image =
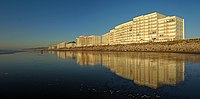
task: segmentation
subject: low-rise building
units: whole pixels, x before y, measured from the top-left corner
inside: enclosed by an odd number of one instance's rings
[[[51,50],[53,48],[50,46],[48,46],[48,50]]]
[[[52,50],[57,49],[57,46],[55,45],[51,45],[53,46],[50,46],[49,45],[48,50]]]
[[[76,46],[76,42],[70,42],[66,43],[66,48],[71,48]]]

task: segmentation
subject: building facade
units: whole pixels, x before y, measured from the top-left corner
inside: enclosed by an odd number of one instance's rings
[[[168,41],[173,40],[184,39],[184,19],[178,18],[180,17],[173,16],[172,17],[168,17],[164,18],[158,20],[158,40],[161,41]]]
[[[52,50],[57,49],[57,45],[51,45],[53,46],[48,46],[48,50]]]
[[[153,42],[157,41],[158,35],[157,37],[158,31],[158,20],[162,18],[164,18],[167,16],[154,12],[156,13],[153,13],[146,15],[139,16],[135,18],[133,18],[133,24],[134,22],[132,29],[133,27],[133,43],[138,43]]]
[[[113,29],[107,34],[102,35],[102,43],[105,45],[127,44],[134,43],[139,43],[156,42],[160,42],[176,40],[184,39],[184,19],[180,18],[176,16],[168,16],[156,12],[149,14],[140,16],[133,18],[134,19],[130,21],[117,26]]]
[[[109,33],[105,33],[107,34],[102,35],[102,45],[109,45]]]
[[[77,47],[78,46],[83,46],[87,45],[87,36],[79,36],[79,38],[76,38]]]
[[[124,23],[115,27],[115,31],[113,36],[114,42],[114,43],[119,44],[125,44],[132,43],[132,39],[133,41],[132,36],[132,28],[133,22],[131,21]]]
[[[95,46],[100,45],[101,39],[100,41],[100,36],[90,35],[92,36],[81,36],[78,38],[76,38],[77,46]]]
[[[67,48],[66,47],[67,42],[62,42],[58,44],[57,45],[57,49]]]

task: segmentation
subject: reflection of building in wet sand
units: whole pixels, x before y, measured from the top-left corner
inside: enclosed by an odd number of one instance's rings
[[[101,60],[100,62],[101,58],[101,55],[99,53],[93,52],[89,53],[83,52],[75,52],[65,51],[61,52],[63,51],[59,51],[57,52],[57,56],[58,56],[63,59],[67,59],[71,58],[75,59],[76,58],[78,64],[83,65],[94,65],[101,64]]]
[[[57,51],[57,56],[58,56],[63,59],[69,59],[73,58],[74,60],[75,56],[74,52],[69,52],[61,51]]]
[[[92,53],[79,52],[75,55],[77,55],[77,63],[81,65],[85,65],[89,64],[90,65],[94,65],[101,64],[100,59],[101,61],[101,57],[99,53],[94,53],[90,52]]]
[[[127,79],[132,80],[137,84],[143,86],[147,86],[155,89],[163,85],[175,85],[184,80],[184,60],[185,54],[184,56],[180,56],[177,54],[171,53],[173,54],[167,53],[162,54],[156,53],[137,53],[131,52],[127,53],[119,52],[101,52],[103,53],[97,52],[57,52],[58,56],[64,59],[69,58],[76,58],[78,64],[83,65],[94,65],[101,64],[101,59],[102,61],[102,65],[110,69],[111,71],[120,76]]]
[[[48,54],[53,55],[57,52],[54,51],[48,51]]]
[[[102,55],[102,64],[107,67],[111,69],[111,71],[112,71],[118,75],[123,77],[134,81],[134,83],[141,85],[147,86],[152,88],[156,88],[160,86],[168,84],[170,85],[174,85],[184,80],[184,61],[178,60],[176,58],[176,54],[167,54],[147,53],[122,53],[125,55],[121,55],[118,53],[114,54],[104,53]]]

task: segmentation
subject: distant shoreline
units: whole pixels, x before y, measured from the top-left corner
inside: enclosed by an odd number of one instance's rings
[[[196,54],[200,54],[200,39],[190,39],[186,40],[179,40],[175,41],[161,42],[143,43],[135,44],[128,44],[114,45],[94,46],[76,47],[66,48],[60,49],[56,49],[52,50],[44,49],[47,51],[102,51],[119,52],[159,52],[176,53],[187,53]]]
[[[19,51],[7,50],[0,50],[0,55],[9,54],[13,54],[21,52],[26,52],[24,51]]]

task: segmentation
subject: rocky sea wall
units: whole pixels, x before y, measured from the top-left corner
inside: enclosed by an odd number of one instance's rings
[[[131,44],[115,45],[110,45],[98,46],[94,46],[76,47],[60,49],[55,49],[58,50],[62,50],[79,51],[115,51],[132,52],[172,52],[195,53],[200,53],[200,39],[198,38],[199,39],[194,39],[180,40],[164,42],[160,42],[144,43]]]

